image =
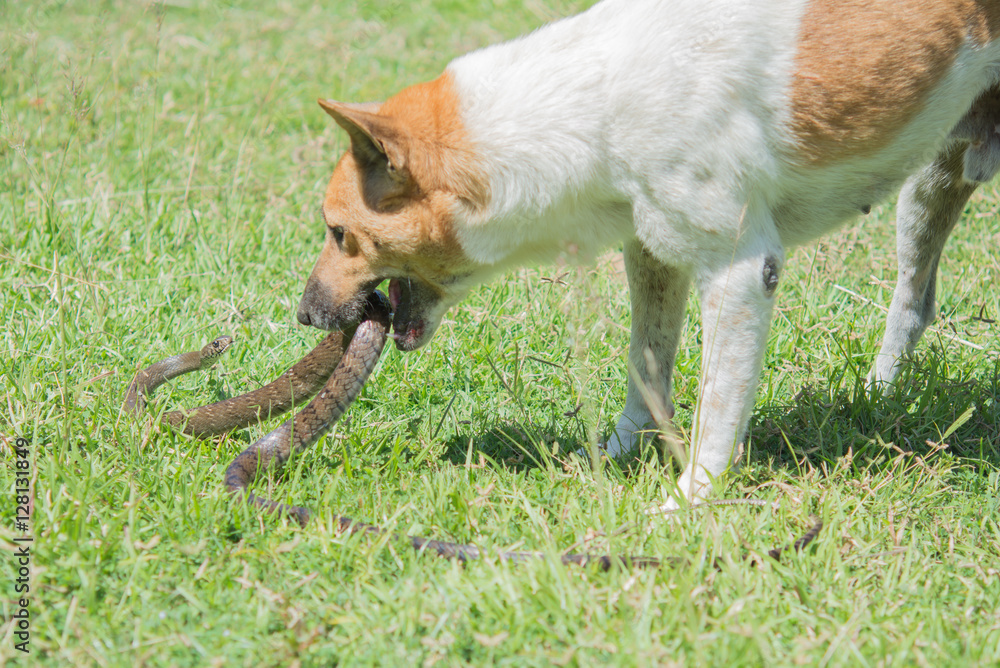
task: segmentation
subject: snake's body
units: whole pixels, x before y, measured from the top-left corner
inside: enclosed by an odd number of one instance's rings
[[[226,470],[225,483],[228,490],[267,511],[290,515],[304,526],[312,515],[308,509],[277,502],[252,494],[248,489],[259,474],[279,470],[293,454],[309,447],[331,428],[357,396],[376,365],[386,342],[391,322],[391,312],[386,298],[377,291],[369,301],[365,317],[354,330],[333,331],[298,363],[265,387],[224,401],[190,410],[163,413],[161,421],[188,434],[203,437],[241,428],[281,414],[315,396],[303,409],[239,454]],[[167,358],[138,372],[127,389],[124,409],[133,413],[140,411],[155,389],[170,379],[189,372],[205,368],[232,344],[232,337],[222,336],[198,351]],[[462,561],[478,560],[485,554],[475,546],[411,536],[399,536],[415,549]],[[566,564],[594,564],[605,570],[617,564],[632,567],[658,567],[663,562],[658,558],[641,556],[568,553],[559,557]],[[342,531],[385,534],[382,528],[339,515],[335,518]],[[816,522],[810,530],[791,545],[770,550],[768,554],[776,560],[787,549],[799,550],[813,540],[822,528],[822,522]],[[517,562],[544,557],[542,553],[502,551],[495,554],[500,560]]]

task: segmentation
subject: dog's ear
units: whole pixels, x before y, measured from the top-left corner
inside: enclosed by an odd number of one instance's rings
[[[370,103],[352,104],[320,99],[318,103],[348,134],[351,140],[351,150],[356,160],[366,169],[380,171],[400,185],[406,185],[410,179],[406,162],[406,134],[392,120],[377,114],[382,103]]]

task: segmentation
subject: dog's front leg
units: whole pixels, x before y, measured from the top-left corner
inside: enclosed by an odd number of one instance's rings
[[[914,175],[905,183],[899,198],[897,221],[898,279],[888,314],[885,335],[871,375],[872,382],[879,387],[893,382],[899,372],[901,358],[911,353],[925,330],[935,317],[936,273],[943,246],[977,184],[963,178],[964,165],[963,156],[968,146],[967,142],[955,142],[929,165]]]
[[[636,238],[626,244],[624,254],[632,308],[628,390],[625,407],[612,435],[604,447],[604,452],[613,457],[632,451],[638,445],[643,430],[663,426],[658,424],[673,417],[674,410],[671,398],[671,378],[689,291],[690,275],[688,271],[666,265],[652,256]]]
[[[742,440],[753,405],[769,330],[775,293],[784,257],[783,249],[772,226],[754,235],[752,226],[745,230],[730,265],[708,270],[697,277],[702,309],[702,374],[690,450],[686,467],[678,482],[680,495],[689,500],[701,497],[707,492],[712,479],[725,471],[733,462],[737,446]],[[673,502],[664,508],[675,507]]]

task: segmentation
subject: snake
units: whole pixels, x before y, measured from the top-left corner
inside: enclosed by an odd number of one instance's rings
[[[280,415],[308,401],[295,415],[242,451],[229,465],[223,479],[227,491],[268,513],[287,515],[304,527],[313,515],[308,509],[263,498],[249,490],[260,474],[278,472],[293,454],[302,452],[318,441],[340,418],[360,392],[379,361],[391,328],[391,309],[388,299],[378,290],[369,297],[362,319],[355,325],[331,331],[308,354],[272,382],[256,390],[209,405],[161,413],[161,423],[195,437],[207,437],[246,427]],[[233,343],[233,337],[223,334],[199,350],[168,357],[138,371],[127,388],[122,410],[135,416],[143,411],[156,388],[183,374],[209,368]],[[416,550],[463,562],[478,560],[487,554],[477,546],[389,532],[381,527],[338,514],[333,517],[341,532],[390,535],[394,539],[409,543]],[[645,556],[565,553],[559,557],[563,564],[595,565],[602,571],[618,566],[629,568],[655,568],[667,564],[679,564],[679,560]],[[787,550],[799,551],[816,538],[824,524],[817,519],[808,531],[791,544],[772,549],[766,554],[777,561]],[[503,562],[523,562],[547,557],[541,552],[500,551],[494,554]]]

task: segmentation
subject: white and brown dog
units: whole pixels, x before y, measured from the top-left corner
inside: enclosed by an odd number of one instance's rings
[[[337,164],[322,204],[328,237],[297,311],[300,322],[329,330],[359,318],[365,299],[383,279],[390,279],[396,346],[409,351],[428,343],[446,310],[460,301],[470,288],[516,265],[549,261],[568,250],[586,258],[613,244],[624,244],[632,307],[630,365],[634,368],[623,413],[606,448],[611,456],[629,450],[653,418],[642,396],[651,390],[669,405],[672,367],[691,283],[700,297],[704,333],[700,393],[687,466],[678,483],[683,497],[692,498],[730,465],[752,408],[785,252],[857,216],[904,185],[898,208],[900,274],[884,341],[872,374],[876,383],[890,382],[934,315],[935,275],[943,244],[975,186],[993,177],[1000,163],[1000,1],[985,0],[604,0],[580,15],[555,22],[523,38],[474,52],[453,61],[439,78],[404,90],[382,104],[319,103],[350,134],[351,148]]]

